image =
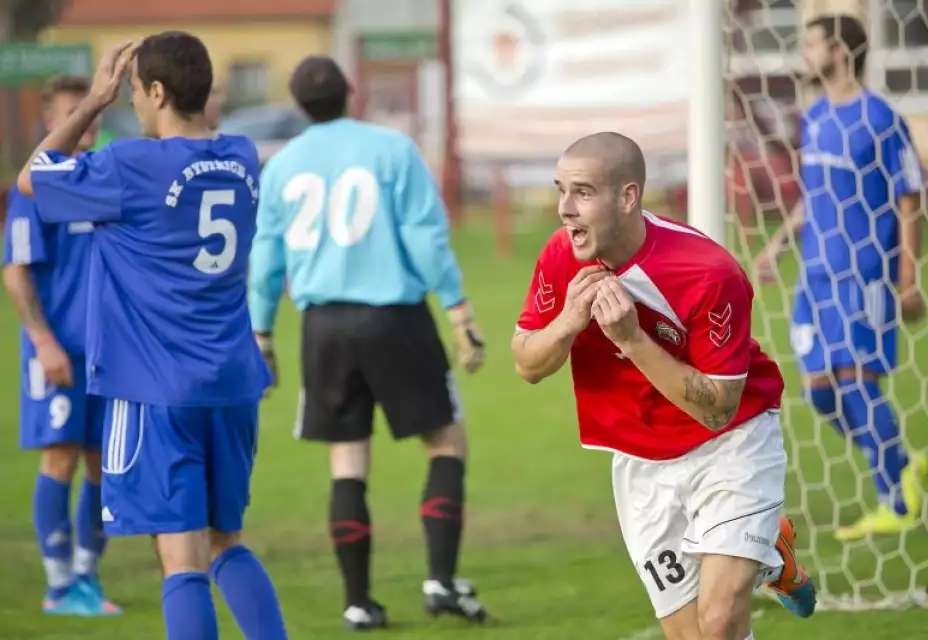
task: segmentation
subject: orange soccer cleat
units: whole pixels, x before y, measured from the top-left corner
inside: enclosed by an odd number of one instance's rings
[[[780,522],[780,531],[776,546],[777,550],[783,558],[784,564],[778,581],[767,584],[775,592],[783,606],[801,618],[810,617],[814,612],[816,604],[816,595],[814,583],[809,577],[805,569],[797,560],[795,554],[795,528],[790,518],[782,516]]]

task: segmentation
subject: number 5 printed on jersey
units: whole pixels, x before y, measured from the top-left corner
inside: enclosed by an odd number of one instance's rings
[[[300,208],[285,235],[286,246],[293,251],[312,251],[318,247],[323,233],[327,231],[332,240],[341,247],[349,247],[363,239],[370,229],[379,205],[379,184],[377,179],[369,170],[359,167],[351,167],[339,175],[330,187],[322,176],[314,173],[301,173],[292,178],[284,188],[283,200],[290,203],[301,202]]]
[[[203,192],[199,213],[198,232],[201,238],[205,239],[214,235],[221,235],[224,243],[221,251],[217,254],[210,253],[205,247],[201,247],[193,264],[196,269],[205,274],[212,275],[220,274],[228,270],[233,263],[237,252],[237,229],[231,220],[215,217],[213,209],[217,206],[233,206],[235,202],[235,192],[231,190],[211,190]]]

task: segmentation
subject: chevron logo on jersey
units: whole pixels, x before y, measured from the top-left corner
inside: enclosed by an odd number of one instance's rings
[[[545,280],[544,273],[539,270],[537,289],[535,296],[535,302],[537,310],[541,313],[545,313],[554,309],[556,302],[553,285],[548,284]]]
[[[732,318],[732,308],[729,303],[721,313],[709,312],[708,317],[709,322],[718,328],[710,330],[709,337],[713,344],[717,347],[722,347],[730,338],[732,334],[731,320]]]

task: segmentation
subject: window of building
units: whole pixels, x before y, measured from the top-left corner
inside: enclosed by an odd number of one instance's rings
[[[733,14],[732,43],[735,51],[739,53],[747,53],[770,52],[781,53],[795,50],[798,41],[797,14],[793,0],[774,1],[764,4],[739,2]]]
[[[794,73],[801,68],[801,59],[798,53],[800,32],[799,27],[800,16],[796,7],[796,0],[735,0],[729,18],[731,56],[730,61],[730,74],[736,78],[750,76],[774,74],[778,75]]]
[[[227,97],[231,107],[239,107],[249,105],[265,104],[269,96],[269,82],[267,65],[262,61],[246,61],[233,63],[229,68],[227,88]]]
[[[868,79],[874,87],[896,102],[900,109],[907,110],[913,109],[922,110],[928,109],[928,6],[919,0],[869,0],[870,18],[868,27],[871,43],[871,54],[868,64]]]

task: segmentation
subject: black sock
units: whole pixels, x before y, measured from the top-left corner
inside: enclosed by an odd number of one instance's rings
[[[428,478],[420,509],[428,550],[429,572],[430,578],[449,586],[456,574],[463,529],[464,503],[464,462],[458,458],[442,456],[431,459]]]
[[[339,479],[333,481],[329,513],[330,533],[343,577],[346,599],[346,606],[362,606],[369,601],[369,583],[371,548],[371,533],[370,518],[366,501],[366,482],[355,479]]]

